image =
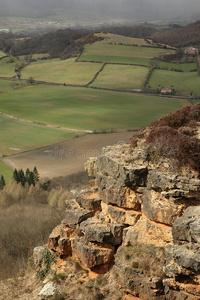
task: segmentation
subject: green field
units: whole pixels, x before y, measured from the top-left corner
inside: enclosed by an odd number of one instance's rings
[[[106,65],[103,70],[98,76],[97,78],[92,85],[92,86],[99,87],[115,89],[141,89],[146,76],[149,70],[147,67],[136,66],[114,65]]]
[[[25,62],[24,58],[18,60],[18,59],[13,57],[12,59],[8,57],[7,57],[0,60],[0,78],[1,76],[6,77],[12,77],[16,75],[15,70],[16,66],[21,64],[22,63],[26,63],[26,60]]]
[[[95,61],[115,63],[137,64],[146,65],[148,66],[150,64],[150,60],[154,57],[158,57],[161,55],[171,52],[171,50],[162,49],[136,46],[131,46],[119,45],[107,44],[95,43],[91,45],[86,45],[83,54],[80,56],[79,61],[83,60],[84,61]]]
[[[103,43],[103,44],[107,43],[117,44],[121,44],[121,43],[125,45],[144,45],[149,46],[149,43],[144,39],[140,38],[136,38],[128,37],[120,35],[110,33],[106,33],[100,32],[102,33],[95,33],[95,36],[99,37],[103,37],[104,39],[100,41],[96,42],[97,43]],[[150,43],[153,44],[152,40]]]
[[[31,86],[20,89],[4,94],[0,95],[0,111],[31,120],[39,121],[51,124],[63,126],[70,128],[91,130],[95,129],[108,128],[124,129],[131,128],[137,128],[148,125],[151,121],[155,120],[163,115],[179,109],[188,104],[187,100],[165,99],[153,96],[139,95],[128,93],[115,92],[82,88],[74,88],[55,86],[43,86]]]
[[[175,72],[164,70],[154,70],[152,74],[148,83],[154,89],[162,87],[173,87],[175,90],[187,95],[190,95],[191,92],[195,93],[200,96],[200,76],[196,73],[198,72]]]
[[[8,90],[12,88],[12,81],[6,80],[0,80],[0,92]]]
[[[0,160],[0,176],[3,175],[6,182],[7,183],[9,182],[13,175],[13,170],[3,162]]]
[[[73,137],[76,133],[72,132],[68,132],[60,130],[48,128],[41,126],[12,119],[0,114],[0,152],[6,155],[16,153],[23,151],[28,150],[57,142],[66,140]]]
[[[27,78],[32,77],[36,80],[50,82],[71,84],[74,85],[84,85],[91,81],[95,74],[101,68],[101,64],[89,63],[81,63],[75,62],[75,58],[73,58],[62,61],[60,59],[56,59],[41,61],[34,62],[29,65],[23,69],[22,74],[22,78],[29,79]]]
[[[197,69],[197,64],[195,63],[171,63],[160,61],[157,60],[156,62],[152,61],[152,66],[153,64],[156,68],[156,66],[162,69],[166,69],[170,71],[176,69],[176,70],[180,70],[184,72],[189,72],[189,71]]]

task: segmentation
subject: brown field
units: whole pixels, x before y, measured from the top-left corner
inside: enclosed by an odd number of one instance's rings
[[[46,177],[50,178],[69,175],[75,173],[79,172],[84,171],[84,164],[89,157],[94,157],[102,154],[102,147],[115,144],[120,144],[125,142],[129,142],[129,138],[134,134],[131,132],[122,132],[120,133],[98,134],[89,134],[78,138],[45,147],[30,151],[25,152],[18,154],[10,156],[4,158],[3,161],[13,168],[22,169],[26,170],[26,168],[33,169],[35,165],[38,170],[41,177]]]

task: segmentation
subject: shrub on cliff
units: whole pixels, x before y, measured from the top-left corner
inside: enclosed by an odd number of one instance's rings
[[[151,123],[146,130],[141,130],[136,133],[131,139],[131,145],[136,148],[139,140],[143,139],[144,143],[148,146],[148,159],[151,160],[159,159],[159,157],[164,157],[173,160],[174,165],[178,167],[188,166],[192,171],[197,171],[200,176],[200,141],[195,135],[197,131],[198,123],[200,119],[200,104],[197,105],[185,107],[181,110],[179,110],[172,114],[165,116],[160,119],[156,121]]]
[[[177,129],[184,126],[190,126],[190,127],[195,125],[195,123],[200,121],[200,103],[198,103],[197,105],[184,107],[183,109],[179,110],[172,114],[165,116],[154,122],[150,123],[149,127],[151,128],[154,127],[168,126],[173,128],[176,129]]]
[[[150,145],[153,150],[153,152],[160,156],[170,158],[168,159],[173,159],[177,161],[179,167],[183,166],[188,165],[191,170],[197,171],[200,175],[200,146],[199,141],[195,138],[184,134],[168,126],[162,127],[154,127],[149,134],[146,139],[146,143]]]

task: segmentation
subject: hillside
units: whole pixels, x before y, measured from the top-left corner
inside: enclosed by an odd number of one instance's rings
[[[159,32],[156,32],[151,35],[151,38],[156,42],[168,44],[172,46],[179,47],[184,47],[191,46],[191,45],[199,47],[200,43],[200,22],[198,21],[196,22],[183,27]]]

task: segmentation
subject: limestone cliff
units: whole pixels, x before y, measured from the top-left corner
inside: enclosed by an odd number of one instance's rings
[[[86,165],[87,172],[91,178],[91,188],[80,192],[73,200],[67,201],[66,216],[61,225],[57,226],[50,235],[48,245],[49,249],[62,259],[71,256],[80,262],[83,267],[88,268],[98,273],[108,272],[111,267],[115,271],[119,288],[129,294],[145,299],[164,299],[169,300],[174,299],[195,300],[200,299],[200,184],[198,169],[196,165],[190,168],[187,163],[181,165],[173,154],[173,159],[167,155],[158,154],[157,149],[152,150],[152,146],[148,144],[148,138],[152,129],[149,127],[137,136],[132,144],[116,145],[104,148],[101,156],[89,159]],[[195,132],[197,138],[198,131],[196,127]],[[170,142],[166,139],[166,143]]]

